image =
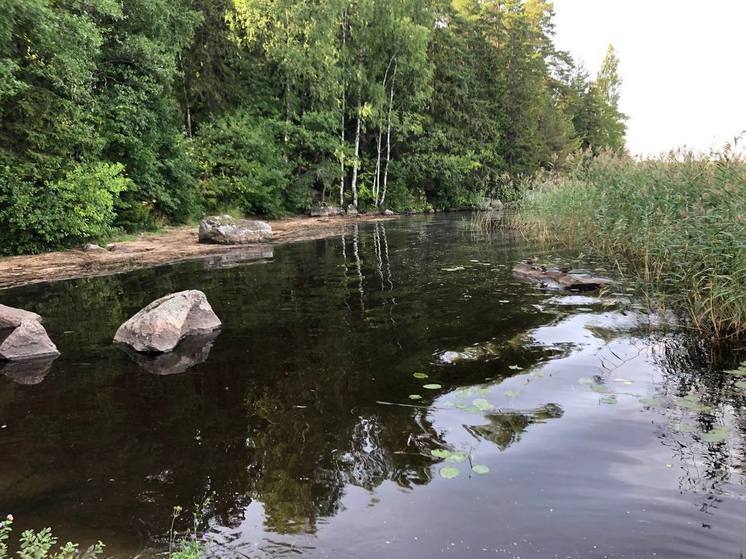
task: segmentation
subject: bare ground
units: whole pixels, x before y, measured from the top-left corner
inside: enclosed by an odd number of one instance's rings
[[[76,249],[41,254],[0,258],[0,289],[34,283],[55,281],[83,277],[101,276],[130,271],[137,269],[198,259],[214,259],[218,261],[238,261],[272,257],[273,246],[300,241],[321,238],[340,234],[354,224],[360,222],[389,220],[395,218],[378,215],[360,215],[319,218],[295,217],[272,221],[273,237],[270,241],[237,246],[198,243],[197,226],[172,227],[157,233],[143,233],[136,240],[113,243],[107,251],[87,251]]]

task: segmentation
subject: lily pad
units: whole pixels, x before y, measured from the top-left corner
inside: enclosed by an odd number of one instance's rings
[[[475,407],[481,411],[487,411],[493,408],[492,404],[490,404],[487,400],[480,398],[479,399],[475,399],[472,403]]]
[[[460,474],[460,469],[453,467],[447,466],[439,469],[439,474],[442,478],[447,479],[452,479],[456,477]]]
[[[601,398],[600,399],[600,403],[608,405],[613,405],[618,403],[617,396],[612,394],[613,395],[608,395]]]
[[[433,384],[426,384],[422,387],[428,390],[438,390],[442,388],[442,385],[435,383],[431,383]]]
[[[451,453],[451,455],[446,459],[450,462],[461,463],[465,462],[468,458],[468,454],[463,451],[456,451]]]
[[[431,452],[432,456],[439,458],[446,459],[450,457],[452,453],[448,450],[446,449],[432,449]]]
[[[738,381],[740,382],[736,382],[735,385],[738,389],[746,391],[746,381]]]
[[[697,425],[692,423],[686,422],[679,422],[672,425],[674,431],[682,433],[693,433],[699,430]]]
[[[676,399],[678,405],[683,408],[692,411],[707,411],[711,409],[710,407],[702,403],[697,396],[693,394],[689,394],[689,395]]]
[[[518,392],[514,390],[509,390],[505,392],[505,396],[506,396],[509,398],[515,398],[519,396],[519,392]]]
[[[743,362],[738,369],[725,371],[728,374],[736,376],[746,376],[746,362]]]
[[[443,271],[449,272],[453,272],[465,270],[465,267],[461,266],[456,266],[454,267],[446,268],[442,268]]]
[[[508,367],[508,368],[512,370],[522,370],[523,368],[517,365],[512,365]]]
[[[661,399],[653,397],[641,397],[637,399],[641,404],[645,406],[652,407],[660,406],[664,403]]]
[[[586,377],[580,377],[577,382],[582,385],[592,385],[594,384],[594,380],[592,378]]]
[[[591,385],[591,390],[595,392],[605,394],[605,393],[609,393],[609,388],[605,385],[596,383],[596,384]]]
[[[408,396],[410,400],[419,400],[423,397],[421,395],[417,394],[411,394]]]
[[[730,434],[730,430],[728,428],[720,426],[714,428],[708,432],[701,435],[702,440],[706,442],[714,443],[721,442],[726,440]]]
[[[415,372],[414,374],[413,372],[413,377],[419,379],[424,379],[428,378],[428,374],[421,372]]]
[[[482,464],[475,464],[472,469],[472,470],[475,474],[484,475],[489,473],[491,469],[487,466]]]

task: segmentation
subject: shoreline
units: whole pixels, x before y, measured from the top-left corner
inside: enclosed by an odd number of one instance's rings
[[[86,251],[81,248],[38,254],[4,257],[0,258],[0,290],[8,289],[32,284],[111,275],[135,270],[196,260],[208,260],[214,257],[216,266],[228,263],[272,258],[273,247],[301,241],[318,239],[340,234],[356,223],[394,220],[400,215],[362,214],[355,216],[314,217],[298,216],[266,221],[273,227],[273,237],[268,241],[239,245],[204,244],[198,242],[198,226],[178,226],[152,233],[142,233],[134,240],[114,242],[110,250]]]

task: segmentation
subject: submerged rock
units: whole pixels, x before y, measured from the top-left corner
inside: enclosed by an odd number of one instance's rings
[[[530,260],[516,265],[513,269],[513,272],[516,276],[533,281],[544,287],[574,291],[588,291],[599,290],[607,286],[613,282],[609,278],[594,277],[583,273],[572,273],[570,269],[547,268],[546,266],[536,265]]]
[[[0,334],[0,360],[23,360],[41,357],[58,356],[59,352],[48,336],[46,331],[39,321],[35,319],[25,319],[20,322],[17,327],[3,330]]]
[[[203,243],[224,244],[243,244],[261,241],[272,236],[272,228],[267,222],[256,220],[237,220],[228,215],[206,217],[199,225],[199,241]]]
[[[221,327],[221,322],[212,309],[203,292],[196,290],[189,290],[167,295],[149,304],[122,325],[115,334],[114,341],[128,346],[138,352],[153,353],[164,353],[172,351],[186,336],[211,333]]]
[[[188,335],[171,352],[158,354],[145,354],[134,351],[128,346],[123,346],[125,350],[136,363],[146,371],[152,374],[164,376],[178,374],[185,372],[191,368],[206,361],[214,343],[220,332],[218,330],[205,334]]]
[[[312,217],[326,217],[345,214],[344,213],[343,207],[322,205],[317,207],[311,208],[309,211],[309,215]]]
[[[7,306],[0,304],[0,330],[8,328],[16,328],[25,320],[32,320],[41,323],[42,321],[42,317],[35,313],[28,311]]]
[[[45,357],[35,358],[18,361],[10,361],[0,366],[0,373],[16,383],[24,385],[33,385],[41,383],[50,371],[57,354]]]

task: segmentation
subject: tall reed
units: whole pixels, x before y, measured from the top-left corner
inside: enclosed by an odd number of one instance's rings
[[[746,336],[746,161],[729,150],[707,157],[678,152],[660,158],[641,161],[611,154],[592,157],[585,155],[576,157],[569,173],[538,175],[524,194],[524,201],[517,220],[518,227],[530,233],[575,247],[589,248],[637,274],[659,297],[686,311],[693,327],[718,339]]]

